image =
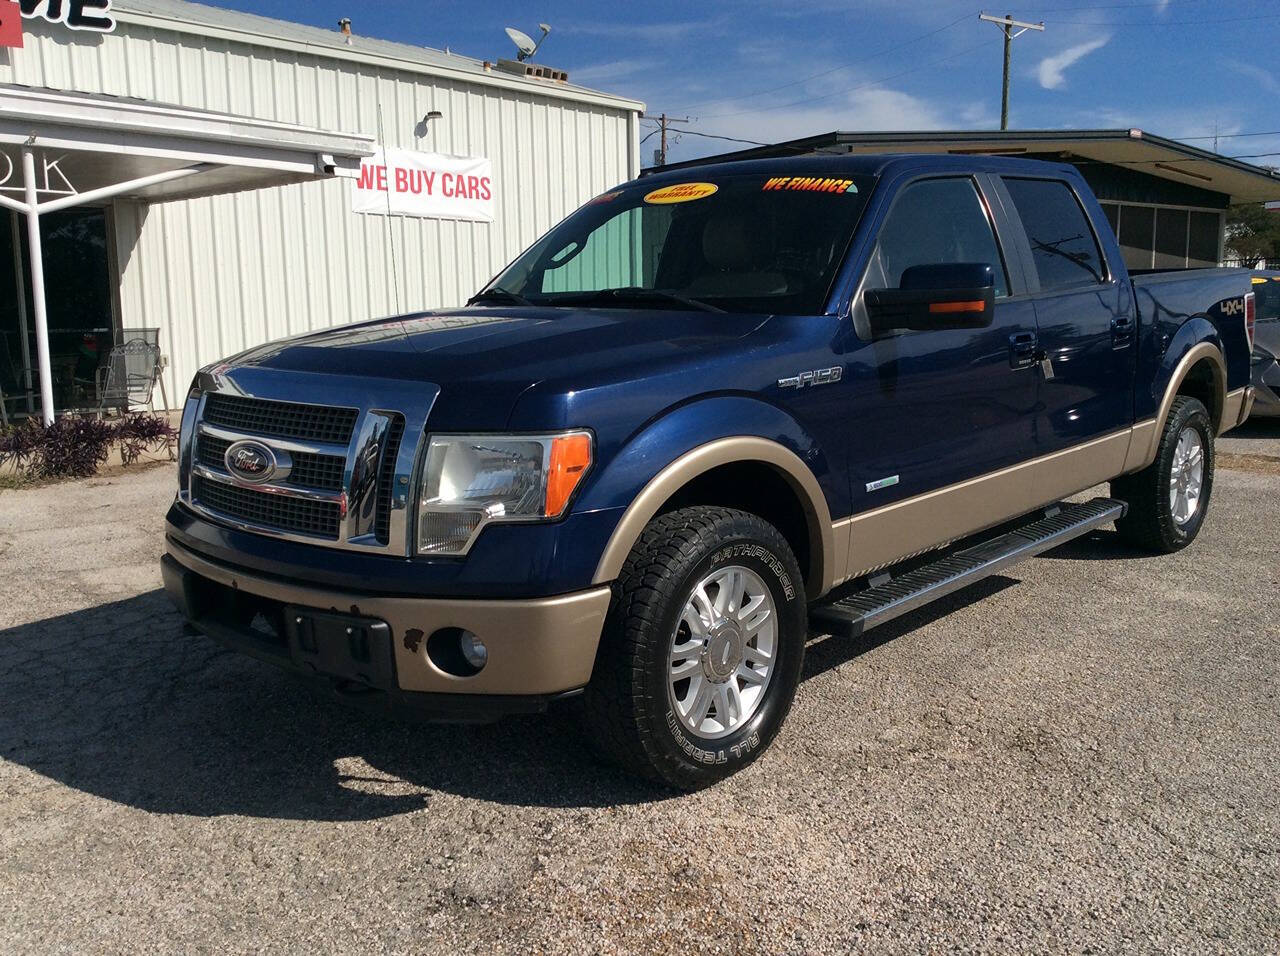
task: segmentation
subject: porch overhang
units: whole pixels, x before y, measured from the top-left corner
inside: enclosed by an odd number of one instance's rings
[[[0,84],[0,206],[27,217],[34,320],[43,420],[50,424],[54,414],[39,216],[73,207],[119,199],[156,203],[272,187],[311,180],[358,176],[362,159],[375,154],[373,138],[111,96],[72,93]]]

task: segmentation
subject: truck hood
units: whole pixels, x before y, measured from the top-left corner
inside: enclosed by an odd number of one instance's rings
[[[571,368],[584,376],[617,365],[634,366],[711,349],[750,334],[764,323],[761,316],[660,310],[654,311],[581,309],[477,308],[396,317],[297,336],[247,351],[230,360],[234,365],[320,373],[340,372],[349,375],[473,385],[497,381],[530,385]]]
[[[503,308],[485,307],[414,314],[310,333],[255,348],[228,361],[234,366],[430,383],[440,386],[440,397],[432,416],[439,425],[444,417],[452,427],[501,427],[521,393],[545,379],[597,384],[696,361],[710,351],[722,352],[729,342],[745,338],[768,321],[763,316],[665,310]]]

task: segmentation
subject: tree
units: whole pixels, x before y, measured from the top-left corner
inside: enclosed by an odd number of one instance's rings
[[[1280,257],[1280,210],[1270,212],[1263,204],[1239,204],[1229,207],[1226,218],[1225,235],[1226,257],[1250,261],[1259,259]]]

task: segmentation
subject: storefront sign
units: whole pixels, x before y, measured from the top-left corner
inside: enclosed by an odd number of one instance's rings
[[[104,33],[115,31],[116,21],[111,15],[111,0],[19,0],[22,16],[29,19],[43,19],[52,23],[63,24],[71,29]]]
[[[363,161],[359,179],[353,181],[352,208],[355,213],[493,222],[495,189],[491,161],[487,159],[415,152],[393,148],[379,151]]]
[[[0,0],[0,48],[23,48],[23,32],[21,18],[21,9],[17,0]]]

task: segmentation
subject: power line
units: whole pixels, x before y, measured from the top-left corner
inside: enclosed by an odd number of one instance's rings
[[[1211,140],[1231,138],[1243,138],[1273,136],[1280,136],[1280,130],[1276,131],[1254,132],[1249,132],[1230,134],[1220,134],[1200,136],[1191,136],[1169,137],[1184,141],[1207,140]]]
[[[1280,19],[1280,14],[1227,18],[1216,18],[1195,20],[1161,21],[1157,20],[1121,22],[1100,20],[1090,21],[1074,21],[1057,19],[1051,14],[1046,17],[1046,22],[1055,25],[1078,25],[1110,28],[1123,27],[1159,28],[1192,25],[1206,25]]]
[[[893,46],[889,47],[850,63],[844,63],[836,67],[809,75],[782,85],[739,95],[700,102],[681,108],[686,111],[701,106],[735,102],[785,90],[831,74],[847,70],[861,63],[865,63],[929,38],[952,28],[970,19],[971,14],[966,14],[945,25]]]

